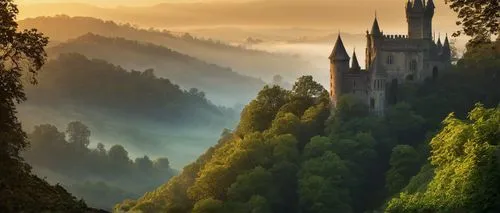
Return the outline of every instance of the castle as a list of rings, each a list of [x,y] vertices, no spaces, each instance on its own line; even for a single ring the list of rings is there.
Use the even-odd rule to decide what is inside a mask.
[[[330,95],[334,107],[341,95],[350,94],[366,103],[372,113],[379,115],[383,115],[388,103],[396,102],[389,97],[398,84],[405,82],[421,82],[426,79],[438,77],[441,71],[451,64],[451,53],[450,46],[447,36],[443,45],[439,39],[435,44],[432,34],[432,20],[435,8],[433,0],[408,0],[406,7],[406,15],[408,26],[408,35],[386,35],[381,31],[376,16],[370,32],[366,32],[367,45],[365,53],[366,57],[365,64],[366,69],[361,69],[355,51],[352,56],[352,62],[350,67],[350,58],[339,35],[330,57]]]

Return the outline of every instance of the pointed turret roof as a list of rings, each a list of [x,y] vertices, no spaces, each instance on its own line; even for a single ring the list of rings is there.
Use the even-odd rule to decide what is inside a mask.
[[[437,46],[440,50],[442,48],[442,44],[440,38],[438,38],[437,45]]]
[[[353,57],[351,68],[354,70],[359,70],[357,71],[361,70],[361,68],[358,61],[355,51],[354,49],[353,54],[352,59]]]
[[[449,39],[448,41],[448,37],[446,34],[445,40],[443,46],[443,48],[450,48]]]
[[[329,58],[331,60],[349,60],[350,58],[348,55],[341,38],[340,33],[339,34],[337,40],[331,54]]]
[[[371,33],[373,35],[380,35],[381,33],[377,18],[376,16],[375,18],[372,26]]]
[[[423,4],[422,0],[414,0],[413,4],[413,8],[416,9],[422,9],[424,8],[424,4]]]
[[[406,9],[408,10],[412,9],[412,4],[411,0],[408,0],[407,2]]]
[[[430,9],[434,9],[435,8],[435,4],[434,4],[433,0],[428,0],[426,6],[426,8]]]

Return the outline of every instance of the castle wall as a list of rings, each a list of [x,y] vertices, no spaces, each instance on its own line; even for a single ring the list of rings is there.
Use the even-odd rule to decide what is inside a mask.
[[[422,51],[380,51],[378,60],[381,60],[380,63],[383,69],[387,72],[389,81],[392,81],[393,79],[397,79],[399,83],[409,81],[419,81],[423,80],[427,76],[424,72],[424,55]],[[392,60],[388,59],[392,56]]]
[[[371,87],[369,95],[368,105],[370,109],[370,111],[378,115],[383,115],[385,109],[386,101],[386,86],[387,86],[385,78],[375,77],[376,78],[372,79],[370,87]]]
[[[352,95],[356,97],[360,100],[365,103],[367,103],[369,94],[368,92],[370,88],[370,81],[369,77],[368,72],[364,71],[360,71],[358,72],[348,72],[344,74],[343,79],[343,88],[342,88],[344,92],[343,94],[348,94]]]

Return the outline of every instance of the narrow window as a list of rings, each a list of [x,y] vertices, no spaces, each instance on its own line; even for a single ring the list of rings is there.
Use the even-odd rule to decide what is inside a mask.
[[[373,109],[375,108],[375,102],[374,98],[371,98],[370,101],[370,108]]]
[[[437,79],[439,75],[438,68],[435,66],[433,69],[432,75],[433,79]]]
[[[417,61],[416,60],[412,60],[410,63],[410,71],[416,71],[417,69]]]
[[[393,64],[394,60],[394,59],[393,55],[389,55],[388,54],[386,63],[389,64]]]

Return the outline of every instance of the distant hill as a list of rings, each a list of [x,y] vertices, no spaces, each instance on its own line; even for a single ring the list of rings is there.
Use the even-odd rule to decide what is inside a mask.
[[[19,106],[19,118],[27,132],[31,132],[33,126],[49,123],[61,128],[68,123],[75,120],[83,122],[89,126],[93,133],[93,142],[102,142],[107,145],[120,144],[126,146],[131,156],[138,157],[145,153],[153,157],[169,155],[173,167],[180,167],[191,161],[205,149],[213,144],[213,140],[219,137],[221,129],[233,127],[239,113],[234,110],[217,106],[206,98],[203,92],[197,89],[184,90],[178,85],[165,78],[158,78],[152,69],[141,71],[129,71],[101,59],[90,59],[80,54],[70,53],[49,60],[38,75],[39,84],[35,85],[26,85],[26,92],[29,100]]]
[[[193,88],[197,88],[203,91],[207,94],[208,99],[219,105],[225,105],[232,106],[239,103],[245,103],[256,95],[256,93],[265,83],[258,79],[241,75],[233,71],[229,68],[225,68],[204,62],[197,59],[177,52],[162,46],[119,38],[109,38],[92,34],[87,34],[82,36],[60,44],[48,49],[48,52],[51,57],[56,57],[61,54],[68,53],[79,53],[91,58],[102,59],[129,69],[139,70],[143,70],[151,68],[155,70],[156,75],[167,78],[185,89]]]
[[[62,54],[57,59],[49,61],[44,67],[39,76],[40,83],[34,86],[27,86],[27,92],[29,99],[28,104],[57,107],[72,105],[84,109],[96,109],[122,116],[152,119],[176,125],[185,124],[192,125],[219,121],[223,123],[227,114],[225,109],[216,106],[206,99],[204,93],[195,88],[188,90],[182,90],[178,85],[174,84],[168,79],[155,77],[154,70],[136,71],[128,72],[122,68],[101,60],[95,59],[91,60],[80,54]]]
[[[220,42],[207,39],[207,40],[196,38],[188,34],[177,36],[167,31],[161,31],[153,29],[140,29],[129,24],[120,24],[110,21],[104,21],[99,19],[87,17],[72,17],[61,15],[52,17],[44,17],[32,18],[19,21],[20,28],[36,28],[51,38],[51,42],[63,42],[67,40],[76,38],[90,32],[94,34],[110,37],[122,37],[127,39],[148,42],[167,47],[171,49],[200,59],[208,62],[231,68],[242,74],[264,79],[270,81],[275,74],[279,74],[289,80],[292,80],[311,69],[311,65],[305,61],[296,56],[283,54],[274,54],[262,51],[251,50],[241,47],[224,44]]]

